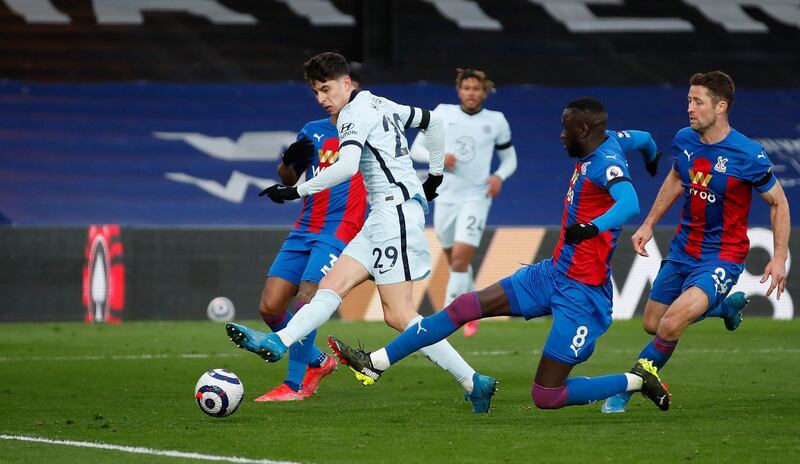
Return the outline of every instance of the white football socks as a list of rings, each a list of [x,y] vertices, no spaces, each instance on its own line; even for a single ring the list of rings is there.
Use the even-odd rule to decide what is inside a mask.
[[[444,307],[448,306],[455,298],[468,291],[470,279],[469,271],[463,272],[458,272],[450,270],[449,278],[446,290]]]
[[[387,352],[385,348],[382,348],[378,350],[370,353],[370,359],[373,367],[379,370],[383,371],[389,368],[391,364],[390,363]]]
[[[625,373],[626,378],[627,380],[627,384],[626,391],[640,391],[642,387],[643,383],[643,379],[637,375],[629,373]]]
[[[285,328],[276,333],[287,347],[307,336],[311,332],[327,322],[341,304],[342,301],[336,292],[328,289],[319,289],[309,303],[305,305],[294,315]]]

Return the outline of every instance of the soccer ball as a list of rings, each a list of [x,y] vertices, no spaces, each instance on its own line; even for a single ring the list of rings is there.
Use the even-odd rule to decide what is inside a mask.
[[[211,416],[218,417],[225,417],[234,413],[238,408],[243,398],[244,390],[242,382],[233,372],[223,369],[214,369],[208,371],[201,376],[195,387],[195,398],[198,405],[203,412]]]
[[[207,315],[210,320],[216,322],[229,322],[233,320],[235,316],[235,307],[231,300],[222,296],[212,299],[207,308]]]

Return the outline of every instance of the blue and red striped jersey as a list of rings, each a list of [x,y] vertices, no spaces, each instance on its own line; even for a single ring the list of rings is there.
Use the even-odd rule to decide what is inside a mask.
[[[553,253],[553,259],[556,269],[573,279],[591,285],[604,285],[610,277],[610,261],[616,246],[621,227],[601,232],[598,236],[575,245],[569,245],[564,242],[564,233],[569,224],[591,222],[611,208],[615,202],[608,190],[617,182],[631,181],[625,153],[635,150],[646,150],[655,149],[655,145],[649,133],[637,131],[606,131],[607,139],[594,152],[580,159],[576,164],[564,202],[560,236]]]
[[[772,164],[762,146],[732,128],[726,139],[714,144],[703,144],[698,133],[687,127],[677,132],[672,144],[673,168],[680,176],[684,192],[684,203],[679,224],[671,244],[669,258],[683,262],[697,260],[720,260],[743,263],[749,249],[749,240],[747,236],[748,222],[753,187],[760,193],[764,193],[774,186],[776,179],[771,172]]]
[[[304,198],[303,207],[294,229],[298,231],[317,234],[334,238],[346,245],[362,229],[366,216],[366,191],[361,174],[358,173],[348,180],[321,192]],[[313,157],[306,171],[306,179],[312,178],[337,161],[339,154],[339,142],[337,129],[327,118],[307,123],[298,134],[297,139],[306,138],[314,143],[316,156]]]

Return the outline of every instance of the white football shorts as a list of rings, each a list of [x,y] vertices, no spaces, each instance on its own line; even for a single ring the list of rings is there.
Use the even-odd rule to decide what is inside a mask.
[[[351,257],[363,265],[371,273],[377,285],[424,279],[431,271],[431,259],[427,241],[424,234],[425,222],[425,214],[421,205],[417,200],[411,199],[400,204],[371,210],[362,229],[345,248],[342,253]]]
[[[480,243],[492,201],[490,198],[472,198],[459,203],[445,203],[437,201],[435,205],[434,218],[434,225],[438,239],[444,249],[452,248],[454,243],[458,242],[478,247]]]

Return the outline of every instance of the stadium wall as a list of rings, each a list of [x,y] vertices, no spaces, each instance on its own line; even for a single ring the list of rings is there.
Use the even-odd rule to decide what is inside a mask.
[[[216,296],[226,296],[236,304],[238,319],[258,319],[257,304],[267,270],[286,236],[288,230],[269,228],[156,228],[107,225],[84,227],[0,227],[0,293],[5,297],[0,313],[0,322],[54,321],[118,322],[138,320],[196,320],[206,318],[207,303]],[[558,228],[524,227],[488,228],[473,262],[479,289],[513,272],[522,265],[549,257],[558,238]],[[631,249],[629,240],[632,230],[623,232],[613,263],[615,319],[626,319],[642,313],[650,286],[657,272],[661,257],[666,256],[673,230],[664,228],[658,230],[648,249],[651,258],[638,257]],[[735,289],[745,291],[753,301],[747,310],[747,314],[783,319],[794,318],[793,291],[800,283],[800,275],[791,269],[791,257],[800,247],[796,232],[791,235],[787,290],[780,300],[763,298],[767,285],[757,283],[772,253],[772,235],[768,228],[749,228],[751,247],[745,270]],[[446,260],[430,228],[426,233],[431,249],[434,270],[431,276],[415,285],[414,301],[422,314],[429,314],[442,305],[447,278]],[[382,320],[380,305],[373,283],[367,282],[357,288],[346,298],[338,317],[349,320]]]

